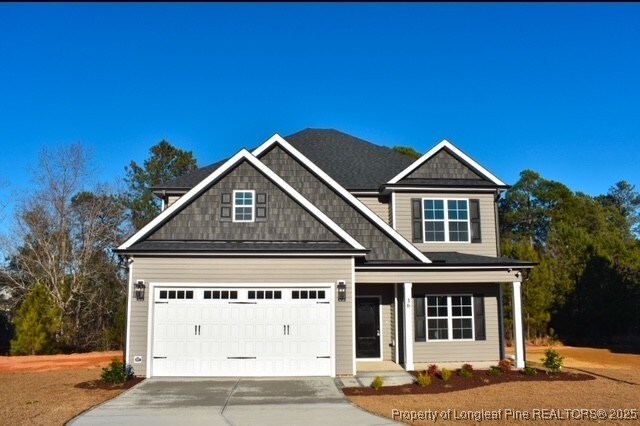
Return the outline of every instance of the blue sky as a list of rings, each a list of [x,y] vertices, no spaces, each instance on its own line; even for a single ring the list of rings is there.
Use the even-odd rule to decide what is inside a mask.
[[[102,182],[124,177],[124,168],[131,160],[144,161],[150,147],[162,139],[193,152],[204,166],[246,147],[254,147],[276,132],[285,136],[307,127],[335,128],[382,145],[406,145],[424,152],[444,138],[448,139],[507,183],[516,183],[520,172],[527,168],[591,195],[603,194],[619,179],[640,186],[640,4],[629,4],[193,4],[0,4],[0,181],[4,181],[3,198],[29,189],[29,173],[42,147],[81,142],[93,149]]]

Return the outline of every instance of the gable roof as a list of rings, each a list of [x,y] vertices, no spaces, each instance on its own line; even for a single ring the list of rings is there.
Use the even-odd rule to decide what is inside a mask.
[[[397,231],[367,207],[351,193],[343,187],[324,171],[311,161],[287,141],[277,134],[276,134],[269,139],[253,151],[254,156],[259,157],[276,145],[282,148],[302,164],[323,182],[337,193],[349,204],[357,211],[363,215],[379,229],[383,231],[386,235],[414,258],[419,261],[425,263],[431,262],[427,257]]]
[[[343,187],[350,190],[376,190],[399,172],[412,164],[414,160],[387,147],[380,146],[333,129],[306,129],[286,137],[287,141],[308,159],[324,171]],[[223,164],[223,160],[174,179],[157,186],[154,190],[158,193],[164,190],[191,188]]]
[[[469,167],[479,176],[489,181],[498,186],[505,187],[509,186],[491,173],[470,157],[456,147],[450,142],[445,139],[438,144],[413,163],[397,174],[386,183],[391,184],[396,184],[411,174],[424,164],[443,150],[447,150]]]
[[[410,157],[399,153],[387,147],[380,146],[333,129],[306,129],[286,137],[286,141],[331,177],[343,187],[349,190],[376,190],[399,172],[411,165],[415,161]]]
[[[362,245],[292,187],[244,148],[232,157],[201,181],[173,204],[132,236],[118,248],[118,251],[124,251],[143,239],[187,205],[190,201],[198,196],[217,180],[243,161],[247,161],[301,205],[305,209],[331,230],[354,250],[367,250]]]

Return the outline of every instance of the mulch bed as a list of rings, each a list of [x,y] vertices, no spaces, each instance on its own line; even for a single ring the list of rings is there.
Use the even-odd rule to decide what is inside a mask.
[[[504,383],[535,381],[555,382],[562,381],[578,381],[595,380],[595,377],[587,374],[562,372],[552,375],[548,375],[544,370],[537,370],[538,374],[534,376],[527,376],[523,372],[514,370],[502,373],[499,377],[490,375],[490,370],[475,370],[471,378],[462,377],[457,375],[457,371],[453,373],[451,377],[448,381],[444,381],[440,376],[433,377],[431,385],[424,387],[420,387],[416,383],[398,386],[383,386],[380,390],[376,390],[370,387],[346,387],[342,389],[345,395],[350,396],[393,395],[433,394],[454,392]],[[412,370],[411,374],[417,377],[418,372]]]
[[[121,390],[124,389],[128,389],[143,381],[145,377],[134,377],[120,384],[115,384],[107,382],[101,379],[97,380],[93,380],[79,383],[73,386],[76,388],[85,389],[93,389],[112,390],[117,389]]]

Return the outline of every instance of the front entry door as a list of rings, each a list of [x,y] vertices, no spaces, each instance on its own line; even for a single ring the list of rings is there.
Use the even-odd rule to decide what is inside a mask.
[[[380,299],[376,297],[356,297],[356,358],[380,358]]]

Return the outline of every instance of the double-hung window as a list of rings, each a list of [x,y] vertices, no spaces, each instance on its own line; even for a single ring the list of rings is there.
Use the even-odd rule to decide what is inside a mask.
[[[233,191],[233,222],[254,222],[255,198],[255,191],[251,190],[250,191],[244,190]]]
[[[453,295],[447,296],[441,295],[433,296],[429,295],[425,297],[426,304],[426,331],[427,341],[452,340],[474,340],[473,296],[469,295]]]
[[[469,221],[469,202],[465,199],[423,199],[424,241],[425,242],[470,242]]]

